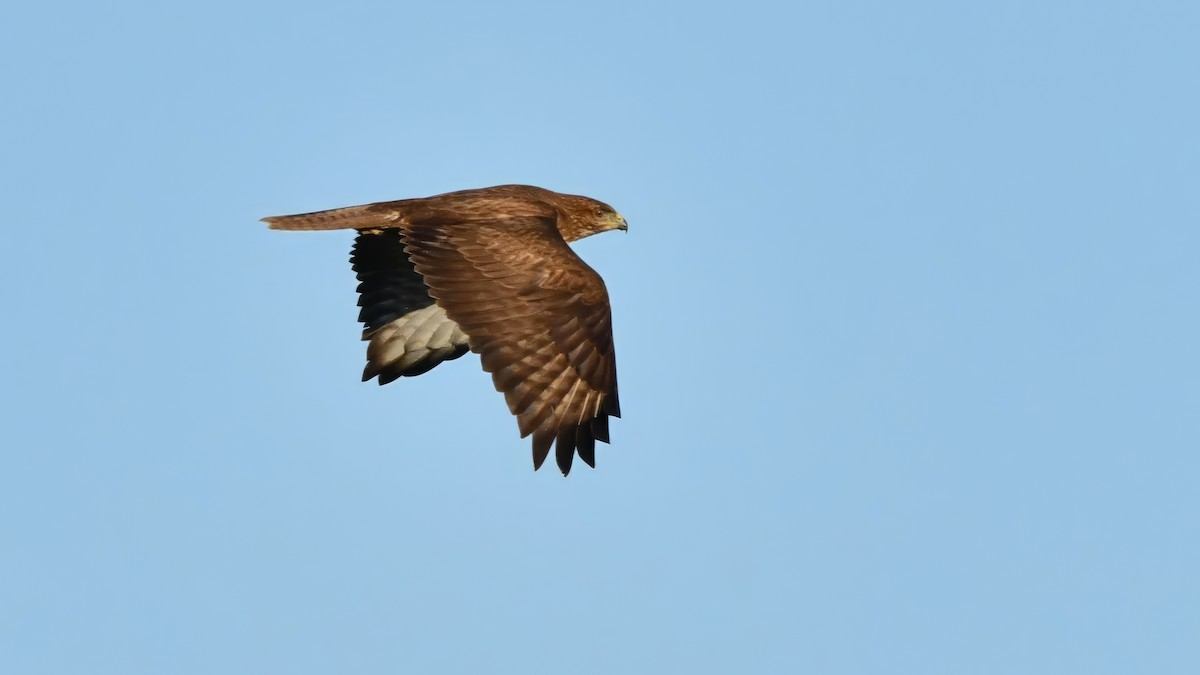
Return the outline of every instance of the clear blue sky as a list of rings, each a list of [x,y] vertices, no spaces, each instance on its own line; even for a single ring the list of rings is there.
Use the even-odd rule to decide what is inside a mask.
[[[0,21],[0,190],[3,206],[0,291],[8,320],[0,338],[0,672],[113,674],[412,673],[1200,673],[1200,125],[1200,6],[1193,2],[877,3],[467,3],[27,3],[6,8]],[[613,302],[623,410],[593,470],[531,472],[529,448],[474,355],[385,388],[358,382],[363,359],[347,233],[271,233],[258,218],[514,181],[602,198],[628,216],[631,231],[582,241],[577,250],[606,278]]]

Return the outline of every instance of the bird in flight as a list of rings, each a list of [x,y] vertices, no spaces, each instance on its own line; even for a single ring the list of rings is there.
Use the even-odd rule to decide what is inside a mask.
[[[609,442],[608,417],[620,417],[609,298],[602,278],[569,248],[568,243],[603,231],[628,229],[625,219],[608,205],[587,197],[563,194],[532,186],[506,185],[294,215],[267,217],[262,220],[276,230],[357,230],[350,261],[357,275],[362,339],[368,342],[363,382],[376,377],[381,386],[402,377],[419,375],[470,350],[477,353],[517,420],[521,438],[532,436],[534,470],[538,470],[554,446],[556,462],[565,477],[576,454],[593,469],[595,441]]]

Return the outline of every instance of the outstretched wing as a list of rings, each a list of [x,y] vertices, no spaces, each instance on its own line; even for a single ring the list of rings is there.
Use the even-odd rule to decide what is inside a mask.
[[[594,440],[608,442],[608,416],[619,416],[615,361],[608,296],[602,279],[568,247],[551,217],[524,216],[465,221],[445,219],[425,220],[403,227],[406,250],[437,304],[467,334],[471,350],[480,354],[484,369],[492,374],[496,388],[503,393],[523,437],[532,435],[534,467],[539,468],[553,444],[559,469],[567,475],[575,454],[594,468]]]
[[[457,358],[468,352],[467,336],[436,304],[403,248],[400,231],[395,229],[361,231],[356,238],[350,260],[360,282],[358,287],[360,312],[359,319],[364,325],[362,340],[368,341],[366,365],[363,372],[363,382],[377,376],[380,386],[401,377],[423,374],[443,361]]]

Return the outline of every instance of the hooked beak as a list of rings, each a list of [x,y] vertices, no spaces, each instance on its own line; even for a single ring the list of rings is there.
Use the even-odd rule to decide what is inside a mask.
[[[628,228],[628,224],[625,218],[619,214],[616,215],[619,221],[618,228],[622,231],[627,232]]]

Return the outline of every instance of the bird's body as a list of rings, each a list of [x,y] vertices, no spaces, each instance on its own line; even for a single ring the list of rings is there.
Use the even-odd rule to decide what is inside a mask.
[[[380,384],[422,373],[469,350],[477,353],[517,419],[522,437],[532,435],[535,470],[555,445],[556,460],[564,475],[568,473],[575,453],[594,467],[594,440],[608,441],[608,416],[620,416],[608,294],[602,280],[566,243],[600,232],[627,227],[624,219],[607,205],[586,197],[562,194],[530,186],[508,185],[296,215],[264,218],[274,230],[358,230],[351,260],[358,277],[364,340],[369,341],[363,380],[377,378]]]

